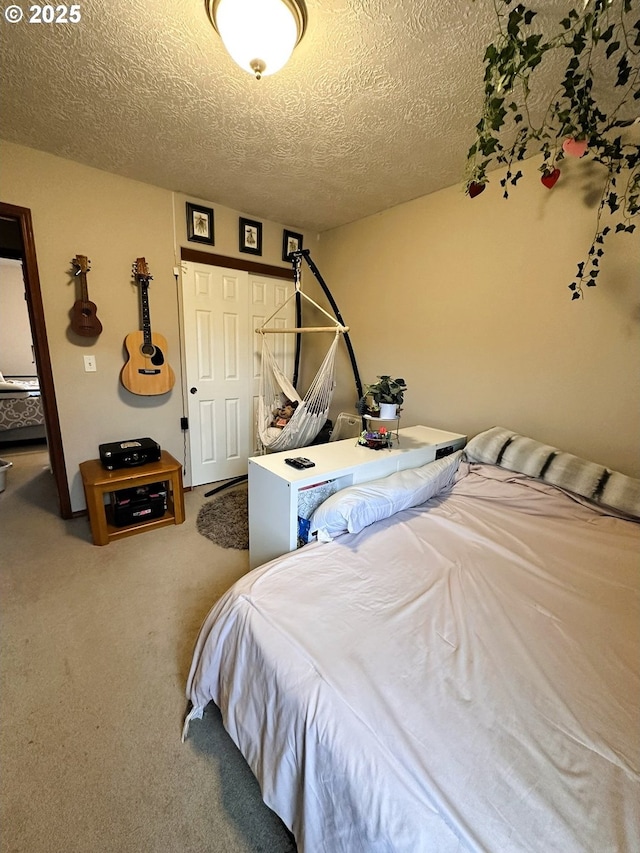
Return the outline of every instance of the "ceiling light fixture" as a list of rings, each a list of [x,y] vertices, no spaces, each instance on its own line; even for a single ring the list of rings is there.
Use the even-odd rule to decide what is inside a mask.
[[[304,0],[205,0],[208,15],[213,26],[220,36],[230,56],[241,68],[255,75],[257,79],[277,72],[285,65],[305,31],[307,15]]]

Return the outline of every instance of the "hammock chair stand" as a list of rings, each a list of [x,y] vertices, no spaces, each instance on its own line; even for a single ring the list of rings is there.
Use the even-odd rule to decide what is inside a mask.
[[[362,399],[363,389],[355,356],[349,335],[348,330],[337,305],[327,285],[311,257],[309,249],[302,249],[292,253],[292,262],[294,269],[294,278],[300,274],[300,262],[303,257],[322,289],[338,322],[347,329],[342,335],[347,349],[354,377],[356,388],[357,400]],[[297,385],[299,370],[301,340],[299,335],[296,340],[296,355],[293,378],[293,385]],[[297,325],[301,324],[301,300],[298,292],[296,295]]]
[[[301,338],[303,333],[328,332],[332,331],[336,333],[336,339],[332,345],[312,385],[316,382],[324,371],[326,375],[327,366],[332,366],[338,339],[341,334],[345,342],[353,371],[356,388],[357,399],[361,399],[363,392],[362,385],[352,345],[349,336],[349,327],[345,325],[337,305],[326,283],[322,277],[316,265],[311,258],[309,249],[302,249],[291,253],[294,276],[296,312],[295,327],[286,329],[265,327],[274,315],[268,318],[260,329],[255,330],[263,334],[295,333],[296,343],[293,378],[290,387],[297,397],[296,387],[299,375],[301,348]],[[308,296],[300,290],[300,282],[301,262],[303,257],[321,287],[335,315],[335,320]],[[328,326],[302,327],[302,309],[301,305],[303,297],[329,318],[334,325]],[[245,481],[249,475],[245,474],[231,480],[206,493],[204,497],[209,497],[218,492]],[[262,375],[264,375],[264,353],[270,354],[264,338]],[[282,376],[284,386],[289,386],[288,380]]]

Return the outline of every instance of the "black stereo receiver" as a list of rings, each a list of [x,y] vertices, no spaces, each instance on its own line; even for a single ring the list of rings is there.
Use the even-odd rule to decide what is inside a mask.
[[[161,460],[161,449],[159,444],[150,438],[146,437],[118,442],[108,443],[99,445],[100,460],[106,469],[111,470],[142,465]]]
[[[167,488],[165,483],[154,483],[149,485],[120,490],[111,493],[111,503],[114,525],[119,526],[129,525],[139,521],[158,518],[162,517],[167,509]]]

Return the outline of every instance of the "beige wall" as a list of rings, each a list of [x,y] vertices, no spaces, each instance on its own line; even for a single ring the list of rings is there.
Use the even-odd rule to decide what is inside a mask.
[[[100,443],[150,435],[178,459],[184,461],[184,444],[180,424],[183,408],[179,346],[178,283],[174,275],[182,244],[205,251],[209,248],[186,240],[185,197],[14,144],[0,142],[0,194],[2,201],[31,209],[47,330],[73,511],[85,506],[78,470],[79,461],[96,457]],[[167,337],[169,361],[176,374],[176,386],[166,396],[140,396],[129,393],[118,380],[127,356],[122,344],[127,334],[139,328],[139,294],[131,275],[131,266],[140,255],[146,258],[153,278],[149,290],[152,329]],[[95,301],[104,330],[97,339],[81,339],[69,332],[69,312],[76,298],[70,262],[76,254],[87,255],[91,262],[88,284],[90,300]],[[201,199],[188,199],[214,208],[216,245],[208,250],[223,255],[238,256],[238,213]],[[287,266],[281,261],[283,225],[263,220],[263,256],[245,255],[246,259]],[[96,356],[97,373],[84,373],[83,354]]]
[[[567,287],[590,244],[595,228],[595,208],[584,201],[592,192],[589,164],[573,161],[563,166],[563,176],[551,192],[540,185],[536,162],[526,164],[525,175],[508,200],[502,200],[498,174],[484,193],[471,201],[456,186],[322,235],[317,260],[350,329],[363,382],[373,381],[380,372],[405,377],[409,387],[403,417],[405,424],[421,423],[472,435],[495,424],[504,425],[634,476],[640,475],[640,382],[640,241],[636,235],[611,235],[597,288],[588,289],[584,300],[572,302]],[[355,395],[349,364],[343,353],[340,364],[341,380],[333,410],[352,410]]]

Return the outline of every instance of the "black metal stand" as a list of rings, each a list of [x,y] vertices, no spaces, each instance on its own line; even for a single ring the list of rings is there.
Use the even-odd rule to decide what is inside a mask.
[[[204,497],[209,497],[219,492],[236,485],[248,479],[248,474],[244,474],[237,477],[205,493]]]
[[[344,326],[345,324],[338,307],[327,285],[314,262],[311,258],[309,249],[302,249],[291,253],[294,270],[294,278],[297,287],[299,285],[300,275],[301,258],[303,257],[320,285],[329,302],[338,322]],[[363,395],[363,390],[355,356],[348,332],[343,333],[354,376],[358,401]],[[296,369],[293,384],[296,387],[297,373],[299,362],[300,339],[301,337],[299,333],[296,337]],[[296,322],[301,326],[301,317],[297,317]],[[296,304],[299,311],[299,297]]]

